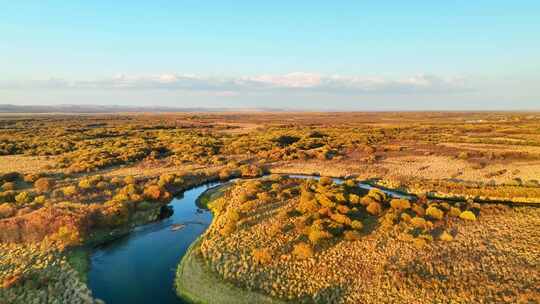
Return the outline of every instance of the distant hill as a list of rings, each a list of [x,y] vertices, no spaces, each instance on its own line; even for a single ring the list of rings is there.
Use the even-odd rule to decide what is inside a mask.
[[[260,108],[209,108],[199,107],[189,108],[171,107],[159,106],[149,107],[123,106],[89,105],[23,105],[23,106],[7,104],[0,104],[0,113],[109,113],[132,112],[140,113],[149,112],[226,112],[249,111],[268,112],[285,111],[282,109]]]

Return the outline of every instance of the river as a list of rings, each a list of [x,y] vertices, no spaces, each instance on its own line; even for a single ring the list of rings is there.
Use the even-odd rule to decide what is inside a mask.
[[[88,284],[93,293],[94,297],[104,300],[107,304],[140,303],[186,303],[177,297],[173,289],[174,277],[177,265],[190,245],[208,226],[212,219],[211,213],[196,206],[196,199],[209,188],[220,184],[218,183],[211,183],[194,188],[173,199],[170,204],[173,209],[172,216],[157,222],[138,227],[132,232],[126,236],[93,249],[90,260],[91,264],[88,279]],[[182,224],[187,222],[186,226],[180,230],[172,231],[173,224]]]
[[[208,189],[222,183],[209,183],[184,192],[181,196],[174,198],[169,205],[173,208],[172,216],[157,222],[138,227],[131,233],[121,238],[95,248],[92,252],[90,260],[91,264],[88,284],[93,293],[94,297],[104,300],[107,304],[117,304],[158,303],[163,304],[186,303],[176,296],[173,287],[173,283],[177,265],[193,241],[204,232],[211,222],[212,216],[209,211],[198,208],[196,204],[196,199]],[[184,228],[175,231],[171,230],[174,224],[186,224]],[[296,178],[319,178],[314,176],[298,175],[289,175]],[[386,191],[393,196],[400,197],[408,197],[397,193]],[[366,190],[372,187],[363,183],[358,185]],[[339,179],[334,179],[335,182],[343,182]]]

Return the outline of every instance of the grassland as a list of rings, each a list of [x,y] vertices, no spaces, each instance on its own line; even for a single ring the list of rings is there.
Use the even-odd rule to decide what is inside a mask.
[[[206,297],[206,290],[215,284],[216,277],[239,299],[248,299],[255,293],[269,296],[276,301],[329,303],[534,303],[539,297],[538,284],[540,249],[537,245],[540,238],[537,228],[540,223],[540,209],[533,207],[510,207],[498,204],[457,203],[420,199],[416,201],[389,198],[376,189],[364,194],[351,180],[339,186],[323,179],[319,182],[273,177],[267,180],[241,182],[227,190],[222,197],[211,201],[209,205],[215,215],[212,225],[184,258],[177,272],[178,293],[201,303],[222,303],[219,296]],[[195,284],[189,284],[194,277],[198,278]],[[213,290],[219,294],[221,287]]]
[[[56,303],[76,303],[99,304],[100,302],[93,299],[90,291],[85,284],[86,280],[81,277],[81,273],[77,272],[68,261],[74,262],[74,257],[68,258],[60,251],[46,243],[38,245],[0,244],[0,281],[2,285],[0,289],[0,303],[5,304]]]
[[[38,246],[44,243],[69,256],[72,249],[95,244],[122,233],[128,233],[134,226],[158,219],[162,209],[176,193],[205,182],[240,177],[257,177],[267,173],[299,173],[352,178],[434,199],[439,198],[481,202],[498,201],[533,204],[540,203],[540,113],[447,113],[406,113],[210,113],[51,115],[8,115],[0,118],[0,244],[8,246]],[[10,290],[24,285],[27,279],[23,276],[7,279]],[[479,216],[480,227],[489,231],[498,221],[482,223],[490,217]],[[527,219],[534,221],[537,209],[523,209]],[[507,214],[520,228],[521,223],[511,210]],[[433,243],[442,248],[455,246],[444,243]],[[538,246],[530,242],[530,251],[534,253]],[[514,222],[508,222],[509,231],[515,227]],[[273,203],[280,204],[286,201],[279,198]],[[417,295],[424,300],[428,295]],[[360,248],[343,248],[354,251]]]

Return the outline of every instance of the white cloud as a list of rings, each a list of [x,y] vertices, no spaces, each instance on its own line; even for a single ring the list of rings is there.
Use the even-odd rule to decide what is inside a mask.
[[[113,77],[95,80],[67,80],[55,78],[50,79],[0,83],[0,89],[24,89],[35,88],[58,89],[87,89],[110,90],[180,90],[185,91],[208,92],[220,96],[233,96],[240,93],[251,92],[296,91],[305,92],[343,94],[371,94],[375,93],[384,94],[424,93],[437,92],[461,92],[469,89],[464,79],[457,77],[445,78],[432,75],[421,74],[399,79],[379,77],[336,75],[328,75],[313,73],[298,72],[281,75],[264,75],[237,77],[205,77],[188,74],[172,73],[153,75],[136,75],[118,74]]]

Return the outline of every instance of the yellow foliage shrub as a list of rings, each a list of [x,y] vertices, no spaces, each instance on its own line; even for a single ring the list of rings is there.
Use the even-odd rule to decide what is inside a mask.
[[[331,200],[326,196],[322,194],[316,194],[316,198],[319,204],[320,204],[325,207],[332,208],[336,207],[336,203]]]
[[[362,197],[360,200],[360,204],[365,205],[363,206],[368,206],[369,204],[374,202],[377,203],[378,203],[375,199],[371,197],[366,195],[367,196]]]
[[[344,183],[346,186],[351,187],[355,187],[357,184],[355,180],[353,179],[347,179]]]
[[[333,214],[331,214],[330,217],[332,220],[338,223],[343,224],[350,225],[351,223],[351,219],[345,215],[337,213]]]
[[[454,207],[450,207],[449,214],[451,216],[455,217],[459,217],[460,213],[461,215],[461,210],[458,208]]]
[[[302,242],[299,243],[295,245],[294,246],[293,253],[297,258],[302,259],[306,259],[312,257],[314,253],[312,248],[309,244]]]
[[[425,214],[425,209],[421,206],[418,204],[414,204],[412,210],[419,216],[424,216]]]
[[[376,202],[372,202],[367,206],[366,211],[373,215],[378,215],[381,213],[382,209],[380,204]]]
[[[334,195],[334,199],[338,202],[342,202],[342,203],[346,201],[345,195],[342,193],[337,193],[335,194]]]
[[[63,248],[80,244],[81,240],[81,238],[78,230],[72,227],[64,226],[63,226],[59,228],[59,229],[56,233],[50,236],[50,240],[56,243],[58,247]]]
[[[352,228],[356,230],[362,230],[363,228],[363,224],[362,222],[357,220],[353,220],[350,224],[351,228]]]
[[[344,236],[345,240],[351,241],[360,240],[361,238],[361,234],[356,231],[352,231],[348,230],[344,232]]]
[[[345,205],[338,204],[336,208],[337,211],[342,214],[348,214],[346,213],[350,212],[350,208]]]
[[[439,237],[440,240],[445,241],[452,241],[453,239],[452,234],[451,236],[448,232],[444,231]]]
[[[74,185],[70,185],[72,186],[69,186],[62,188],[62,191],[65,196],[71,196],[75,195],[78,191],[77,187]]]
[[[229,222],[225,224],[224,227],[219,230],[220,234],[223,236],[227,236],[234,232],[236,228],[236,224],[234,223]]]
[[[311,228],[309,233],[308,237],[311,243],[315,245],[319,243],[321,239],[328,239],[332,237],[332,236],[329,232],[315,228]]]
[[[359,204],[360,202],[360,197],[358,195],[354,194],[349,194],[349,202],[352,204]]]
[[[411,205],[409,201],[405,199],[392,199],[390,202],[391,207],[394,209],[399,210],[403,210],[407,209],[411,207]]]
[[[373,189],[370,189],[367,195],[367,196],[372,198],[376,201],[378,202],[382,202],[386,201],[387,197],[386,193],[385,193],[381,190],[375,188],[371,188]]]
[[[150,200],[159,200],[161,196],[161,188],[157,185],[151,185],[144,189],[144,197]]]
[[[40,204],[44,204],[46,201],[46,197],[44,195],[40,195],[40,196],[35,197],[33,201],[35,203]]]
[[[240,215],[237,211],[233,210],[229,210],[226,215],[227,221],[235,223],[240,220]]]
[[[93,186],[89,179],[82,179],[78,184],[79,187],[83,189],[89,189],[93,187]]]
[[[173,184],[175,177],[174,175],[170,174],[162,174],[159,178],[158,184],[162,187]]]
[[[28,192],[24,191],[15,196],[15,201],[20,205],[24,205],[31,202],[32,200],[31,194]]]
[[[324,176],[320,178],[319,183],[324,186],[331,185],[333,182],[331,178],[329,177]]]
[[[402,221],[403,221],[407,223],[411,221],[412,217],[410,215],[406,213],[402,213],[400,217]]]
[[[438,207],[431,206],[426,209],[426,215],[427,215],[435,219],[440,220],[444,217],[444,212],[437,208]]]
[[[470,211],[466,210],[468,211],[463,211],[459,216],[461,219],[475,221],[476,219],[476,217],[474,213]]]
[[[297,207],[297,210],[303,213],[309,213],[316,212],[319,208],[319,204],[315,201],[313,193],[305,190],[301,191],[300,199],[299,203]]]
[[[423,229],[426,228],[427,224],[426,220],[423,218],[419,217],[415,217],[410,220],[411,225],[415,228],[419,228]]]

